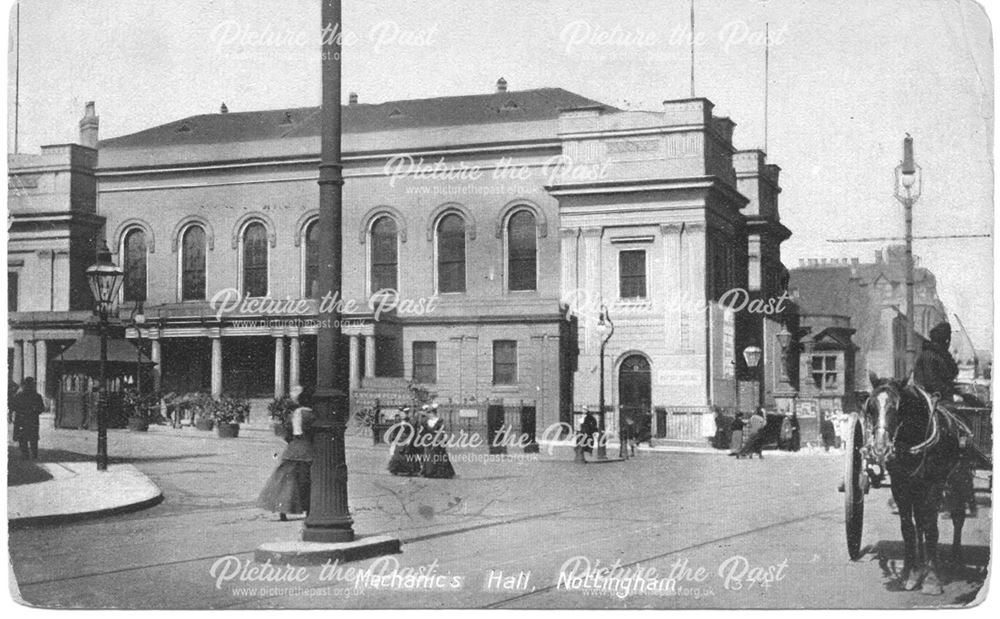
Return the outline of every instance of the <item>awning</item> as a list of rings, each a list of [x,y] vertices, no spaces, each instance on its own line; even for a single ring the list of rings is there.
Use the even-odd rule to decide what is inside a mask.
[[[91,333],[86,333],[72,345],[55,358],[57,362],[99,362],[101,342],[98,335]],[[107,361],[113,363],[129,363],[134,364],[138,363],[156,365],[145,354],[141,353],[139,348],[127,340],[115,338],[109,338],[107,342]]]

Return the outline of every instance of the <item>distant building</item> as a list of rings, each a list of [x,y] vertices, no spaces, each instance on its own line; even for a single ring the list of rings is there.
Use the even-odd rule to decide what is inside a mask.
[[[862,263],[858,259],[800,260],[799,267],[791,270],[789,289],[805,324],[812,315],[840,316],[849,319],[858,351],[854,371],[854,383],[864,390],[868,384],[867,373],[902,378],[905,372],[906,343],[904,246],[899,245],[876,251],[874,262]],[[929,270],[919,266],[919,260],[915,258],[914,281],[914,329],[919,336],[926,339],[934,326],[948,317],[937,292],[935,275]]]

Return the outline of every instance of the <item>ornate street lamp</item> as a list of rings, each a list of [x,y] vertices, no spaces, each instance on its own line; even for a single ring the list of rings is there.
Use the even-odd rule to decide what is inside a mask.
[[[596,327],[598,333],[601,337],[599,369],[600,374],[599,389],[599,434],[596,459],[601,460],[607,460],[605,440],[605,350],[607,343],[614,333],[614,324],[609,315],[607,306],[602,304],[598,322]]]
[[[108,319],[118,298],[118,293],[124,279],[124,271],[114,263],[106,242],[102,240],[97,256],[97,262],[86,270],[87,280],[96,303],[96,309],[99,319],[100,351],[100,385],[98,419],[97,470],[102,471],[107,470],[108,461],[107,448],[107,419],[108,413],[107,376],[107,341]]]
[[[913,138],[907,134],[903,143],[903,161],[895,170],[895,197],[904,206],[905,228],[905,264],[906,286],[905,291],[906,337],[906,366],[904,370],[904,376],[912,370],[916,355],[916,340],[914,336],[914,318],[913,314],[914,280],[912,215],[913,206],[920,197],[922,186],[921,168],[915,164],[913,153]]]
[[[743,356],[748,368],[754,369],[754,373],[757,374],[757,369],[762,357],[762,349],[754,345],[746,347],[743,351]],[[759,376],[758,397],[758,406],[762,406],[763,402],[762,394],[763,388],[763,375],[762,368]]]

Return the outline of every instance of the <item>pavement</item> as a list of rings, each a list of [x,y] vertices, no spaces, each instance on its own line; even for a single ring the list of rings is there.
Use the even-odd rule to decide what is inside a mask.
[[[965,523],[965,559],[944,569],[945,595],[930,597],[898,587],[902,553],[898,520],[887,505],[888,491],[873,491],[866,499],[863,559],[849,561],[844,540],[843,496],[835,490],[843,469],[840,454],[810,451],[738,462],[723,452],[640,451],[635,458],[602,466],[580,466],[567,446],[543,445],[540,453],[492,457],[484,453],[449,450],[458,476],[449,480],[394,477],[387,472],[388,448],[359,435],[346,436],[349,501],[358,537],[390,536],[402,540],[402,553],[323,568],[306,568],[295,582],[266,577],[264,564],[253,563],[255,550],[264,544],[301,539],[302,516],[291,516],[287,523],[256,507],[255,498],[277,462],[284,443],[265,427],[243,427],[239,439],[219,440],[214,433],[155,426],[147,433],[109,432],[111,463],[132,465],[162,490],[164,501],[145,510],[85,520],[33,525],[10,530],[9,546],[16,601],[45,608],[465,608],[897,608],[961,606],[976,602],[982,596],[990,560],[991,495],[981,492],[979,512]],[[593,588],[583,579],[565,581],[567,566],[595,572],[607,568],[676,575],[672,592]],[[97,439],[93,432],[43,428],[42,445],[57,462],[92,462]],[[941,520],[942,554],[950,551],[951,523]]]
[[[110,462],[106,471],[98,471],[94,457],[89,459],[81,454],[41,448],[38,459],[24,459],[16,445],[8,444],[8,457],[7,506],[9,526],[13,528],[73,521],[112,515],[151,507],[164,499],[158,486],[131,463]],[[53,417],[49,414],[40,417],[42,426],[51,426]]]

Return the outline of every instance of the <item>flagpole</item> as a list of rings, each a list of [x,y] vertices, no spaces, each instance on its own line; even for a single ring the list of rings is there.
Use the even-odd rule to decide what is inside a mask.
[[[768,152],[768,128],[769,81],[769,21],[765,25],[765,75],[764,79],[765,83],[764,94],[764,153]]]
[[[694,0],[690,0],[690,97],[695,98],[695,13]]]
[[[15,121],[13,146],[14,154],[19,153],[19,57],[20,39],[19,35],[20,23],[19,17],[20,1],[15,6],[15,86],[14,119]]]

